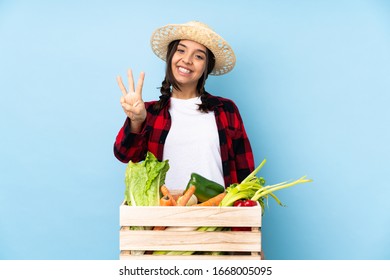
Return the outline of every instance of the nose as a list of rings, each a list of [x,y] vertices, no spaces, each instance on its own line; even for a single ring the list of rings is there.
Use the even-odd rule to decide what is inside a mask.
[[[183,56],[182,61],[186,64],[192,64],[192,60],[190,55],[185,55],[187,56]]]

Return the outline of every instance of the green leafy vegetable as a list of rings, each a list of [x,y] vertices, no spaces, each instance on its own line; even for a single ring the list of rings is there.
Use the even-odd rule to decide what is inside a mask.
[[[160,162],[151,152],[147,152],[145,160],[141,162],[137,163],[130,161],[127,166],[125,174],[125,199],[128,206],[159,206],[160,202],[160,188],[165,182],[166,173],[169,169],[169,165],[168,160]],[[149,229],[152,227],[132,226],[130,230],[140,230]],[[132,250],[130,255],[143,255],[145,251],[139,250]]]
[[[147,152],[145,160],[141,162],[137,163],[130,161],[127,166],[125,176],[125,199],[128,205],[135,206],[159,206],[160,196],[159,190],[161,185],[165,183],[166,174],[169,169],[169,165],[168,160],[160,162],[151,152]]]

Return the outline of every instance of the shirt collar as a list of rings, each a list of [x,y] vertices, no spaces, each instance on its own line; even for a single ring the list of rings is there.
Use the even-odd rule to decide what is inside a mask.
[[[211,106],[212,111],[213,110],[217,107],[223,106],[223,104],[220,99],[216,96],[209,94],[211,93],[205,92],[205,96],[207,100],[208,104],[212,105]],[[167,110],[170,107],[171,99],[169,99],[165,107]]]
[[[219,98],[210,94],[211,93],[205,92],[206,98],[208,102],[212,107],[212,109],[215,109],[215,107],[222,106],[223,106],[223,104]]]

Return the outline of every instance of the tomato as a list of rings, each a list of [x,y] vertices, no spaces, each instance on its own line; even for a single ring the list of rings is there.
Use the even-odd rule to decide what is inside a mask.
[[[249,200],[238,200],[234,202],[233,206],[238,207],[246,207],[257,206],[257,201],[251,200],[247,199]]]

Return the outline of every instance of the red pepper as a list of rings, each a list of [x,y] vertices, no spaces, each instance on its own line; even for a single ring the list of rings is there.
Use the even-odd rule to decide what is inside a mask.
[[[238,200],[234,202],[233,206],[238,207],[248,207],[257,206],[257,201],[251,200],[247,199],[249,200]],[[232,227],[231,230],[234,231],[251,231],[251,228],[249,227]]]

